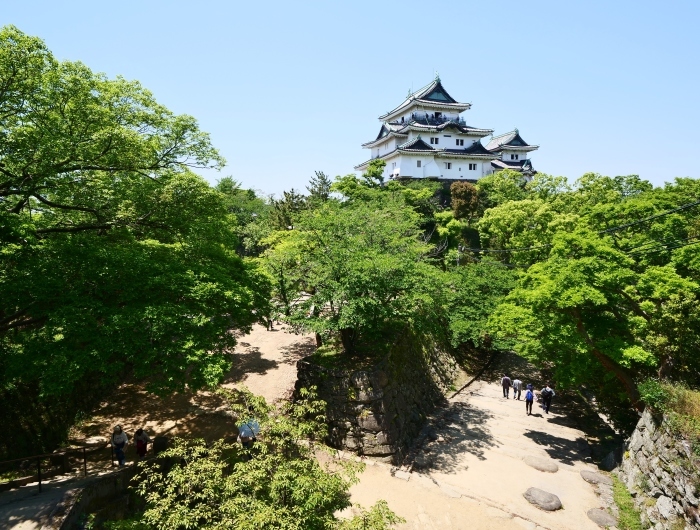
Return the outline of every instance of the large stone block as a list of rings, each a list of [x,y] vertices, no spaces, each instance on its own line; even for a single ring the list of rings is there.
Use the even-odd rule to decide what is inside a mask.
[[[368,413],[370,414],[363,414],[358,417],[358,423],[359,427],[365,430],[378,432],[383,430],[384,426],[384,417],[383,415]]]
[[[656,508],[658,512],[664,519],[668,520],[675,515],[675,510],[672,499],[662,494],[657,500],[656,504]]]

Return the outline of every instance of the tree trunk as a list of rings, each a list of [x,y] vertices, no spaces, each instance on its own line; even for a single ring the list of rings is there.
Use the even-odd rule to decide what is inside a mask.
[[[323,345],[323,341],[321,336],[319,333],[315,333],[315,335],[316,347],[319,348]]]
[[[354,348],[355,332],[354,328],[344,328],[340,330],[341,341],[344,349],[346,353],[351,354],[354,352]]]
[[[614,374],[623,387],[634,408],[641,413],[644,409],[644,406],[630,370],[620,365],[599,350],[588,334],[584,326],[580,313],[576,310],[576,323],[577,329],[589,346],[591,352],[596,359],[600,362],[604,369]]]

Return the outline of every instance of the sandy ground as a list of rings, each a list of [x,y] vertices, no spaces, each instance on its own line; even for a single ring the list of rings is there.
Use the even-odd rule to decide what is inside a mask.
[[[569,426],[567,418],[553,411],[546,416],[537,408],[532,416],[526,416],[524,401],[506,400],[498,383],[477,382],[465,395],[458,395],[451,403],[448,424],[436,431],[437,439],[425,454],[428,464],[418,472],[397,472],[392,476],[391,469],[378,463],[368,467],[359,484],[352,488],[352,500],[368,506],[383,497],[393,510],[407,520],[405,529],[453,529],[492,528],[494,524],[533,530],[546,528],[553,530],[593,530],[599,527],[586,517],[586,510],[603,506],[591,486],[579,476],[582,469],[596,470],[595,466],[587,462],[588,450],[583,433]],[[557,495],[565,508],[555,512],[545,512],[530,504],[522,495],[531,486]],[[546,473],[528,466],[523,460],[528,455],[555,462],[560,469],[555,473]]]

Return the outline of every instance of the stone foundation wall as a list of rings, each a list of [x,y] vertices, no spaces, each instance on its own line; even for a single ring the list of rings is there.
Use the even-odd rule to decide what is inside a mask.
[[[419,346],[403,344],[396,347],[388,358],[365,370],[350,371],[328,369],[304,360],[298,362],[298,377],[296,388],[316,386],[320,398],[327,402],[327,415],[329,426],[329,443],[334,447],[354,452],[360,455],[380,456],[399,461],[422,428],[428,415],[445,400],[444,393],[455,377],[457,365],[452,357],[433,348],[426,349]]]
[[[698,490],[700,486],[700,471],[695,463],[689,443],[679,439],[672,433],[666,418],[656,417],[647,409],[641,417],[633,434],[625,444],[623,460],[616,472],[635,498],[635,503],[641,512],[643,524],[658,530],[684,528],[683,518],[688,528],[700,528],[700,512],[698,508]]]

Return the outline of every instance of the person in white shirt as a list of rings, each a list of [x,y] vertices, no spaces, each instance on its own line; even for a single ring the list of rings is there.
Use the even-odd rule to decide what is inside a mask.
[[[513,391],[514,395],[514,399],[520,400],[522,387],[523,384],[521,380],[515,378],[512,382]]]
[[[125,463],[125,450],[128,443],[128,437],[122,428],[120,424],[113,428],[113,432],[111,440],[115,455],[119,463],[119,467],[124,467]]]

